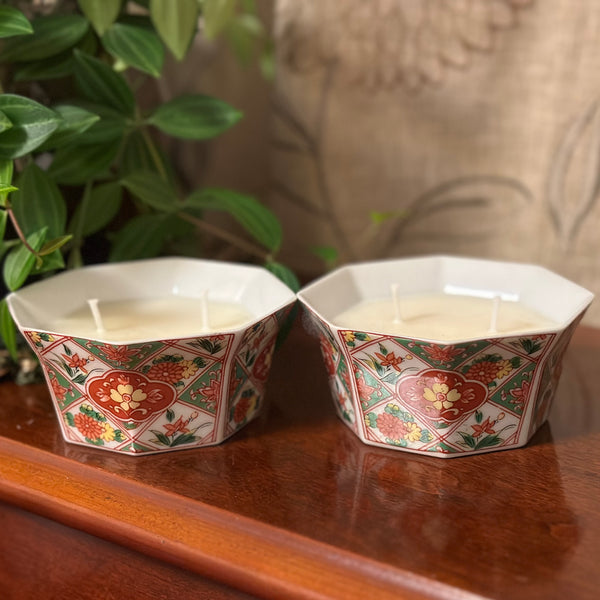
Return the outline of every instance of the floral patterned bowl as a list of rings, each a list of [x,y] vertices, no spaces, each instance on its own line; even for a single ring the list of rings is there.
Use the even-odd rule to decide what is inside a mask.
[[[268,271],[258,267],[194,259],[164,258],[111,265],[102,265],[66,272],[23,288],[7,297],[9,308],[20,330],[40,360],[66,441],[134,455],[219,444],[257,416],[261,405],[278,329],[295,300],[295,295]],[[253,318],[246,325],[216,333],[171,339],[146,339],[132,343],[118,343],[77,337],[48,329],[45,324],[83,304],[91,294],[112,300],[129,297],[150,298],[174,293],[194,297],[208,287],[221,300],[236,300],[248,309]]]
[[[441,457],[460,456],[523,446],[547,418],[561,370],[561,361],[574,330],[593,298],[590,292],[547,270],[537,266],[473,259],[434,256],[356,264],[337,269],[301,290],[297,296],[308,314],[307,324],[318,336],[337,412],[345,424],[366,444]],[[557,324],[552,328],[506,336],[489,334],[481,338],[446,341],[400,337],[383,332],[345,329],[332,324],[336,315],[361,301],[386,297],[391,285],[399,282],[403,293],[443,292],[451,288],[469,290],[503,290]]]

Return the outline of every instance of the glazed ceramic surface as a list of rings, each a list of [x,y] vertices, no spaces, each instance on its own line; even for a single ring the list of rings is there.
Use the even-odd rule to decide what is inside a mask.
[[[155,259],[151,260],[86,268],[68,272],[24,288],[8,297],[9,307],[21,331],[39,358],[58,414],[64,437],[67,441],[130,454],[144,454],[217,444],[237,431],[257,415],[261,407],[277,333],[296,297],[290,290],[263,268],[226,263],[187,259]],[[203,335],[190,332],[190,337],[117,343],[79,337],[48,330],[44,325],[85,302],[91,296],[109,300],[151,297],[179,294],[193,298],[207,288],[216,300],[240,302],[252,313],[252,321],[236,329]]]
[[[562,358],[575,328],[593,298],[590,292],[555,274],[537,266],[472,259],[436,256],[358,264],[339,269],[303,289],[298,295],[310,318],[309,326],[319,336],[321,349],[337,411],[341,418],[364,443],[442,457],[460,456],[525,445],[547,417],[560,374]],[[335,315],[356,303],[385,296],[391,284],[400,283],[402,293],[447,292],[501,294],[505,297],[517,299],[557,324],[551,330],[441,342],[437,340],[399,337],[377,332],[341,328],[332,323]]]

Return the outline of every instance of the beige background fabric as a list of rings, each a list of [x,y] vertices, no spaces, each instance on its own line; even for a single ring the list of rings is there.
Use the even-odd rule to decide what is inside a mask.
[[[277,76],[271,87],[261,77],[256,66],[243,70],[227,51],[202,44],[196,48],[196,60],[172,70],[163,95],[182,91],[211,93],[244,110],[246,118],[233,129],[204,148],[185,144],[175,147],[176,161],[192,183],[228,186],[255,195],[270,205],[283,222],[285,241],[280,258],[307,278],[323,273],[324,263],[311,252],[312,246],[332,246],[338,250],[341,262],[434,253],[447,253],[531,262],[546,266],[600,294],[600,204],[600,2],[592,0],[300,0],[264,0],[259,3],[264,19],[272,20],[277,52]],[[209,252],[228,260],[242,258],[229,247],[214,242]],[[600,326],[600,303],[595,301],[585,321]],[[371,211],[390,215],[381,225],[372,224]]]
[[[600,143],[600,1],[588,0],[276,0],[275,29],[278,51],[278,70],[273,99],[271,158],[271,204],[283,221],[286,239],[283,258],[301,272],[317,273],[324,267],[308,248],[328,244],[337,248],[342,262],[428,253],[450,253],[540,263],[600,293],[599,227]],[[370,211],[394,215],[378,226],[371,224]],[[600,325],[599,301],[588,313],[587,321]]]

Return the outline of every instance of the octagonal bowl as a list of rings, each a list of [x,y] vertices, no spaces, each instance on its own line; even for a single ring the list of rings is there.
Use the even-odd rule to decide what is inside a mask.
[[[366,444],[439,457],[455,457],[524,446],[547,418],[560,376],[562,359],[575,328],[594,297],[592,293],[568,280],[539,266],[450,256],[431,256],[354,264],[339,268],[302,289],[297,297],[305,309],[307,326],[317,334],[337,412],[344,423]],[[509,303],[518,303],[540,316],[541,325],[513,331],[491,330],[447,339],[430,332],[425,336],[396,334],[386,330],[339,322],[339,315],[352,307],[389,296],[392,286],[400,297],[435,294],[443,298],[457,294],[476,298],[501,299]]]
[[[28,286],[7,296],[8,306],[20,330],[40,361],[65,440],[69,442],[134,455],[153,453],[218,444],[252,420],[260,411],[278,329],[295,300],[293,292],[267,271],[259,267],[205,260],[177,258],[163,258],[124,263],[93,266],[66,272]],[[105,333],[82,334],[61,328],[61,318],[95,298],[101,303],[118,301],[184,298],[200,305],[207,294],[209,301],[237,304],[244,307],[247,317],[241,324],[201,332],[192,322],[183,334],[116,341]]]

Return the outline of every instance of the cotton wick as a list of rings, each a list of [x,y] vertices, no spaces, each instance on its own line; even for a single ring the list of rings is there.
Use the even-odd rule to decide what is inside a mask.
[[[104,326],[100,311],[98,307],[98,299],[88,299],[87,301],[91,311],[96,327],[97,333],[104,333],[106,330]]]

